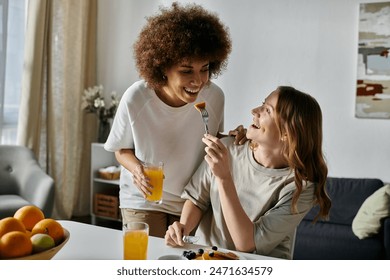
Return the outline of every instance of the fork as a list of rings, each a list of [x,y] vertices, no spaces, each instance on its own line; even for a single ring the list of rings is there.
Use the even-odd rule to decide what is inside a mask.
[[[197,236],[188,236],[184,235],[182,239],[184,243],[191,244],[192,244],[196,243],[199,239],[201,237]]]
[[[207,110],[204,108],[199,108],[204,124],[205,128],[206,134],[209,134],[208,126],[208,122],[209,116]]]

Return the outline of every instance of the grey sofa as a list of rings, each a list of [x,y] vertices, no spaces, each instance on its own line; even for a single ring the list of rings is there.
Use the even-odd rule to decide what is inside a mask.
[[[25,205],[33,204],[40,208],[44,213],[46,217],[51,217],[54,203],[54,180],[42,170],[32,151],[26,147],[14,145],[0,145],[0,219],[6,217],[13,216],[17,209]]]
[[[318,212],[318,207],[313,208],[305,217],[297,228],[294,253],[294,259],[313,260],[349,260],[390,259],[390,217],[386,217],[382,220],[379,234],[365,239],[360,239],[353,233],[352,226],[352,222],[358,211],[365,200],[385,184],[379,179],[360,178],[327,178],[327,185],[328,192],[332,200],[332,207],[330,211],[330,218],[326,221],[320,221],[315,224],[311,223]]]

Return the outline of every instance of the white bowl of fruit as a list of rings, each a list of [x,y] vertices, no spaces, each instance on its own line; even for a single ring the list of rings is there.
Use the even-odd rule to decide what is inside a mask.
[[[46,218],[41,210],[37,207],[33,205],[29,205],[19,208],[12,217],[7,217],[0,220],[0,259],[17,260],[48,260],[54,257],[68,241],[70,237],[70,233],[57,221],[51,218]]]

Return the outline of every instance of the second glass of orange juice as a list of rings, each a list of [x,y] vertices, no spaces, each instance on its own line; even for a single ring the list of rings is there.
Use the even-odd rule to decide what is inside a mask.
[[[162,202],[163,186],[163,181],[164,177],[163,168],[164,165],[162,161],[157,164],[147,163],[143,163],[144,174],[150,179],[150,180],[149,184],[153,186],[152,193],[151,195],[147,195],[146,200],[152,203],[159,204],[163,203]]]
[[[149,232],[149,228],[148,224],[141,222],[131,222],[123,225],[123,260],[147,260],[148,240]]]

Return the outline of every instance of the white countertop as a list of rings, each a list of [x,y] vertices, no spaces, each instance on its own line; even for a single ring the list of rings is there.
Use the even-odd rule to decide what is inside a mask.
[[[58,221],[70,232],[70,238],[63,248],[53,257],[53,260],[123,260],[123,249],[122,231],[78,222],[63,220]],[[185,249],[186,250],[197,249],[205,246],[195,245],[197,244],[186,245],[186,247],[172,247],[165,245],[164,239],[151,236],[149,237],[148,254],[148,259],[153,260],[157,260],[160,256],[167,255],[181,255]],[[253,254],[239,252],[238,255],[244,259],[251,260],[271,260],[275,258]]]

